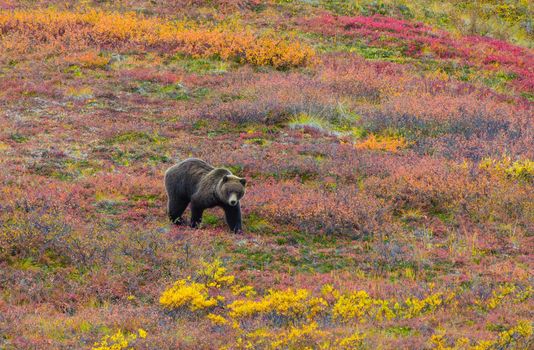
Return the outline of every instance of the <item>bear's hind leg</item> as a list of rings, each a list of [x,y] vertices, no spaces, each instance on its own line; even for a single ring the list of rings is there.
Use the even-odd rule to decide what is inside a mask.
[[[191,227],[194,228],[198,228],[202,220],[202,217],[204,209],[197,206],[194,206],[192,203],[191,210]]]
[[[180,199],[174,198],[168,200],[168,215],[171,222],[177,225],[182,225],[186,223],[182,217],[183,212],[185,211],[189,203],[188,201]]]

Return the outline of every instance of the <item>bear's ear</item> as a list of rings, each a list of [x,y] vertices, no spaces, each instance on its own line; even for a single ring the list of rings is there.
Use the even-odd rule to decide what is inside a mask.
[[[227,183],[228,177],[228,175],[224,175],[222,180],[224,184],[226,181]]]
[[[245,186],[247,182],[248,181],[244,178],[242,178],[239,180],[242,185]]]

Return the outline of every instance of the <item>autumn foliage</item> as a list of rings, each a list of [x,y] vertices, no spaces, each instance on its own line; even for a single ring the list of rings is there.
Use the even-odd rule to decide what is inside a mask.
[[[245,28],[201,27],[192,23],[167,21],[159,18],[149,18],[130,13],[105,12],[97,10],[90,10],[82,12],[72,12],[51,10],[29,11],[14,10],[0,12],[0,29],[4,48],[22,51],[34,49],[36,45],[52,46],[58,50],[72,49],[76,50],[85,47],[114,48],[125,46],[151,48],[182,53],[196,57],[217,57],[251,63],[257,65],[269,65],[279,68],[284,68],[305,65],[311,62],[314,53],[311,48],[296,41],[281,40],[267,36],[260,36]]]
[[[400,49],[405,55],[412,57],[423,57],[431,59],[450,60],[458,64],[477,67],[478,69],[501,70],[513,75],[514,84],[521,90],[531,93],[534,91],[534,73],[532,69],[534,62],[534,54],[531,49],[524,48],[502,41],[480,36],[470,36],[456,37],[444,31],[435,29],[421,23],[414,23],[404,20],[396,19],[379,15],[354,17],[325,15],[303,21],[306,28],[314,32],[334,36],[347,37],[364,40],[366,44],[379,47]]]
[[[0,250],[0,349],[423,349],[434,350],[529,349],[533,342],[534,161],[531,47],[507,39],[468,35],[437,29],[443,13],[460,13],[466,2],[390,1],[335,2],[331,1],[184,0],[174,1],[6,1],[0,1]],[[162,180],[166,168],[188,157],[197,157],[247,178],[247,191],[242,203],[244,235],[228,233],[222,210],[206,210],[200,230],[170,224],[165,212],[166,196]],[[527,17],[515,0],[498,9],[508,16]],[[511,27],[491,24],[513,35]],[[424,7],[414,18],[407,11]]]

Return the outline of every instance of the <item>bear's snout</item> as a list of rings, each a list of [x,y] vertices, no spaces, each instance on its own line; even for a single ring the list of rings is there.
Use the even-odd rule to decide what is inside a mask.
[[[237,196],[235,193],[232,193],[229,198],[228,203],[232,206],[233,206],[237,205],[238,201]]]

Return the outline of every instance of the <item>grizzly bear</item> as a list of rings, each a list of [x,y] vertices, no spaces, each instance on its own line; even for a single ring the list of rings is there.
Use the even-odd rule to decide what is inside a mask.
[[[165,174],[165,185],[168,198],[168,216],[173,223],[180,225],[185,224],[182,215],[189,203],[191,204],[191,227],[196,228],[201,222],[204,210],[218,206],[224,210],[227,224],[234,233],[242,233],[242,225],[240,200],[245,194],[246,180],[232,174],[229,170],[222,168],[216,168],[199,159],[189,158],[169,168]]]

